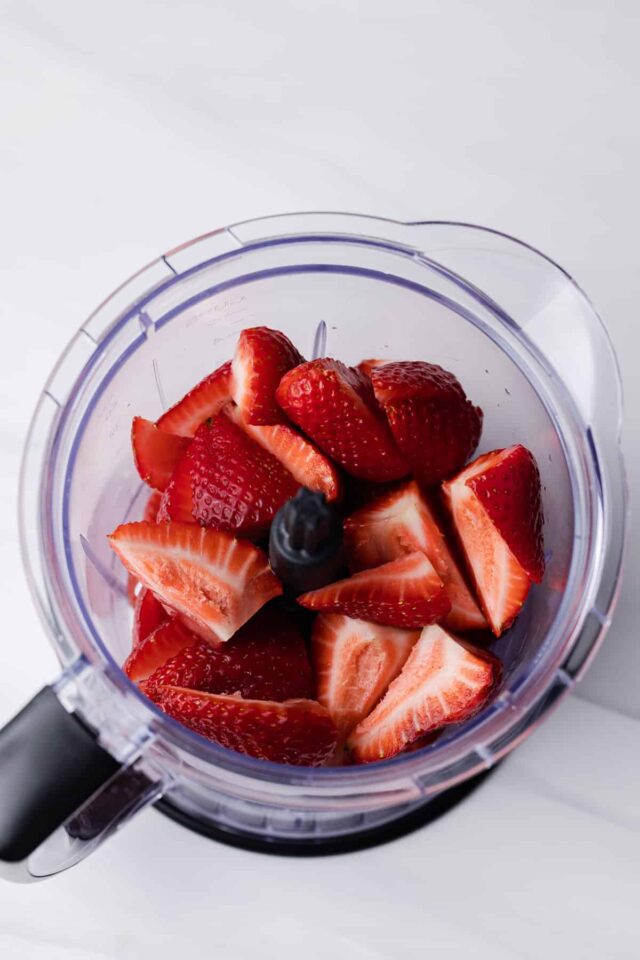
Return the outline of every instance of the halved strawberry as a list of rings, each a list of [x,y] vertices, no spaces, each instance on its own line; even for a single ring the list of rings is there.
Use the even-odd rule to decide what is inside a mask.
[[[258,537],[266,533],[273,518],[282,505],[296,493],[299,484],[278,460],[236,426],[224,412],[202,424],[178,465],[163,498],[158,518],[199,524],[248,537]]]
[[[109,537],[111,546],[127,568],[164,603],[194,621],[204,638],[212,641],[227,640],[267,601],[282,593],[282,587],[270,568],[263,552],[248,542],[240,541],[221,531],[208,530],[193,524],[140,522],[120,525]]]
[[[542,513],[537,468],[532,472],[531,454],[522,447],[513,447],[481,456],[457,476],[443,485],[443,495],[452,515],[455,528],[477,588],[480,601],[496,637],[508,628],[519,613],[531,586],[530,576],[516,555],[514,548],[538,577],[543,571],[542,542]],[[504,534],[498,527],[488,509],[489,504],[493,515],[499,518]]]
[[[448,633],[437,624],[425,628],[410,654],[399,676],[391,684],[385,696],[364,721],[360,722],[349,738],[348,745],[356,762],[370,762],[395,756],[416,739],[447,724],[462,722],[480,710],[486,703],[494,689],[499,676],[499,662],[492,655],[474,648]]]
[[[196,637],[176,618],[170,618],[161,623],[135,646],[123,665],[123,669],[130,679],[138,682],[146,680],[161,666],[185,648],[197,642],[207,645],[203,640],[197,641]]]
[[[372,569],[363,571],[352,576],[298,597],[298,603],[308,609],[325,612],[343,613],[348,616],[386,625],[407,628],[417,628],[444,618],[449,612],[451,605],[441,580],[424,553],[415,552]]]
[[[415,478],[426,485],[435,484],[452,475],[461,468],[477,446],[482,428],[482,411],[468,400],[456,376],[437,365],[419,361],[390,362],[372,369],[371,380],[377,401],[384,409],[397,445],[409,463]]]
[[[417,631],[402,630],[336,614],[320,614],[315,621],[312,634],[312,654],[316,677],[318,700],[327,707],[341,736],[346,736],[358,722],[368,715],[402,667],[419,635]]]
[[[199,692],[175,686],[157,687],[158,703],[165,712],[202,736],[223,746],[257,758],[286,764],[316,766],[322,764],[333,754],[337,741],[337,732],[326,708],[314,701],[305,699],[293,699],[281,703]]]
[[[158,428],[156,424],[141,417],[134,417],[132,425],[131,439],[135,466],[142,480],[158,491],[164,490],[168,484],[176,465],[189,443],[187,438],[167,433]]]
[[[398,450],[388,427],[375,401],[369,379],[359,371],[348,367],[336,360],[321,358],[297,367],[284,376],[276,392],[278,403],[291,419],[350,474],[365,480],[382,481],[400,478],[408,472],[408,466]]]
[[[264,327],[243,329],[239,336],[232,364],[232,395],[244,422],[251,424],[266,425],[284,423],[285,419],[275,397],[277,387],[285,373],[305,360],[283,332]]]
[[[143,586],[136,596],[134,610],[132,648],[134,649],[140,645],[142,641],[168,619],[169,615],[162,604],[152,592]]]
[[[209,418],[215,416],[231,398],[231,361],[227,361],[201,381],[178,402],[162,415],[157,422],[157,426],[163,431],[184,437],[192,437],[203,422]]]
[[[339,473],[335,466],[313,443],[288,424],[279,424],[266,426],[244,423],[237,408],[228,408],[224,410],[244,432],[279,461],[300,485],[324,494],[328,502],[337,501],[342,495],[342,485]]]
[[[466,584],[447,543],[433,507],[414,481],[410,481],[356,511],[344,521],[344,544],[349,568],[353,572],[375,567],[409,553],[419,550],[425,553],[443,582],[452,608],[444,621],[453,630],[470,630],[487,628],[487,621]]]
[[[218,694],[238,694],[247,698],[278,701],[313,697],[313,678],[304,640],[292,617],[278,607],[270,606],[264,607],[227,642],[216,647],[199,640],[184,648],[171,659],[164,663],[149,677],[146,690],[152,697],[155,687],[167,685],[183,687]]]

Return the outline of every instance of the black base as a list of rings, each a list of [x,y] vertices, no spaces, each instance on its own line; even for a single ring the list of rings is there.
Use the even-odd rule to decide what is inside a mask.
[[[487,771],[428,800],[420,807],[385,824],[349,835],[305,840],[284,839],[274,840],[257,836],[237,830],[231,831],[215,825],[183,812],[169,800],[161,799],[154,805],[160,812],[184,826],[206,837],[231,846],[255,852],[282,856],[303,857],[332,855],[353,852],[389,842],[412,832],[433,822],[456,806],[482,785],[492,771]]]

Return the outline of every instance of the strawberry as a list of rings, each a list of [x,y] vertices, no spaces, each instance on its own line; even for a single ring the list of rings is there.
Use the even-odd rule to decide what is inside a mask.
[[[328,502],[334,502],[342,496],[342,484],[337,468],[311,441],[304,437],[290,425],[280,424],[266,426],[249,424],[242,421],[238,408],[227,408],[225,411],[248,436],[276,458],[294,478],[299,485],[324,494]]]
[[[384,360],[371,358],[363,360],[357,365],[357,369],[363,373],[366,376],[370,378],[372,370],[389,362]]]
[[[109,537],[111,546],[127,568],[165,604],[194,621],[204,638],[215,642],[228,639],[267,601],[282,593],[282,587],[272,572],[262,551],[248,542],[240,541],[221,531],[208,530],[193,524],[170,523],[152,524],[143,522],[120,525]]]
[[[313,697],[313,678],[304,640],[291,617],[277,607],[268,604],[240,628],[229,642],[213,647],[200,639],[178,652],[176,656],[159,666],[148,680],[146,690],[149,694],[158,686],[170,685],[218,694],[239,694],[245,698],[277,701]]]
[[[531,587],[531,577],[518,558],[522,558],[539,579],[543,571],[542,540],[542,513],[537,468],[531,454],[525,448],[517,446],[480,456],[457,476],[443,485],[443,495],[452,515],[455,528],[477,588],[479,599],[496,637],[509,627],[520,611]],[[502,531],[493,518],[498,517]]]
[[[175,657],[180,651],[196,642],[197,638],[176,618],[170,618],[161,623],[135,646],[123,665],[123,669],[130,679],[137,682],[147,680],[160,667],[168,660]],[[205,646],[205,641],[198,641]]]
[[[346,736],[358,722],[368,715],[402,667],[419,635],[418,631],[411,631],[380,625],[335,614],[320,614],[315,621],[312,634],[312,653],[316,678],[318,700],[327,707],[341,736]]]
[[[344,521],[344,537],[345,549],[350,570],[355,572],[377,566],[417,550],[425,553],[443,582],[451,604],[451,610],[444,622],[453,630],[485,629],[488,623],[469,590],[449,548],[433,507],[420,490],[415,481],[411,481],[380,497],[372,503],[361,508]]]
[[[249,424],[266,425],[284,423],[285,419],[275,397],[277,387],[285,373],[305,361],[288,338],[281,332],[265,327],[256,327],[243,330],[239,336],[232,364],[232,395],[244,421]]]
[[[462,722],[480,710],[486,703],[494,689],[499,676],[499,663],[492,655],[472,647],[448,633],[439,624],[425,627],[410,654],[400,674],[391,684],[386,694],[366,719],[360,722],[348,739],[348,745],[356,762],[370,762],[395,756],[416,739],[447,724]]]
[[[136,596],[134,610],[133,635],[133,649],[139,646],[145,638],[168,619],[168,615],[163,605],[151,591],[142,587]]]
[[[337,732],[326,708],[313,700],[293,699],[281,703],[199,692],[179,687],[166,685],[158,687],[156,693],[158,703],[165,712],[200,735],[223,746],[257,758],[286,764],[316,766],[322,764],[332,755],[337,743]]]
[[[363,571],[352,576],[298,597],[298,603],[308,609],[324,612],[335,612],[385,625],[407,628],[420,627],[444,618],[451,608],[442,581],[423,552],[414,552],[373,569]]]
[[[158,429],[183,437],[193,437],[201,424],[207,419],[216,415],[231,398],[231,361],[227,361],[201,381],[178,402],[162,415],[157,422]]]
[[[278,402],[287,415],[327,453],[349,473],[364,480],[381,481],[400,478],[408,472],[408,467],[398,450],[388,427],[375,402],[370,382],[366,376],[336,360],[322,358],[298,366],[283,377],[276,392]]]
[[[296,493],[299,485],[279,461],[248,436],[222,412],[211,420],[202,424],[178,465],[163,498],[158,519],[192,522],[248,537],[258,537],[266,533],[274,516],[281,506]]]
[[[371,370],[371,380],[377,401],[384,409],[397,445],[408,461],[416,480],[426,485],[435,484],[452,475],[462,467],[477,446],[482,428],[482,411],[468,401],[460,383],[453,374],[436,365],[420,361],[386,363]]]
[[[153,491],[149,497],[144,510],[143,519],[149,522],[155,523],[157,518],[158,511],[160,507],[162,496],[161,492],[157,491]]]
[[[162,431],[152,422],[140,417],[133,418],[131,438],[135,465],[142,480],[160,492],[166,488],[176,465],[189,443],[189,439]]]

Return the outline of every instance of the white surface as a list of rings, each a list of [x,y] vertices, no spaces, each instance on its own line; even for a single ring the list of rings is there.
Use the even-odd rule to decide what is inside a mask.
[[[637,114],[640,74],[637,50],[640,9],[635,2],[402,2],[165,2],[0,2],[0,322],[5,346],[0,357],[0,561],[4,641],[0,648],[0,721],[56,672],[26,589],[18,557],[15,502],[21,445],[40,386],[66,340],[105,294],[142,264],[169,247],[229,221],[295,209],[342,209],[407,218],[448,218],[483,223],[527,239],[566,266],[586,288],[607,323],[619,353],[626,389],[626,447],[632,496],[640,491],[637,226],[640,149]],[[182,949],[194,957],[306,957],[601,958],[636,957],[640,705],[637,587],[629,576],[605,646],[579,693],[464,806],[422,833],[372,852],[318,861],[268,859],[215,846],[148,812],[84,865],[55,880],[28,888],[3,886],[0,898],[0,955],[13,959],[174,957]],[[640,566],[638,517],[633,520],[627,569]]]

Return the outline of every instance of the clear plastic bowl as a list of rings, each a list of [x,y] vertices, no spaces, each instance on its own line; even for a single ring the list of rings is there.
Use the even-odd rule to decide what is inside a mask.
[[[493,765],[525,738],[585,670],[609,621],[618,583],[625,529],[625,484],[619,441],[621,406],[619,376],[609,338],[587,298],[562,269],[526,244],[484,228],[448,223],[406,223],[342,214],[300,214],[252,221],[224,228],[167,253],[124,284],[88,319],[63,354],[40,398],[26,448],[20,508],[25,562],[38,608],[64,670],[54,688],[61,702],[95,732],[100,744],[122,765],[117,776],[73,820],[108,802],[97,832],[72,830],[68,821],[29,857],[29,876],[45,876],[77,861],[141,807],[164,796],[184,816],[250,837],[304,842],[353,834],[393,820]],[[125,595],[125,574],[107,545],[106,534],[124,520],[140,518],[145,495],[130,456],[130,425],[134,413],[154,419],[197,381],[230,356],[240,329],[264,323],[282,330],[308,355],[320,320],[328,330],[327,354],[354,363],[365,357],[429,359],[454,372],[485,415],[480,451],[521,441],[535,453],[542,474],[547,572],[542,586],[535,587],[517,624],[494,645],[506,668],[502,687],[490,705],[470,722],[450,729],[432,745],[385,762],[346,768],[297,768],[255,760],[205,741],[158,711],[120,671],[130,640],[131,609]]]

